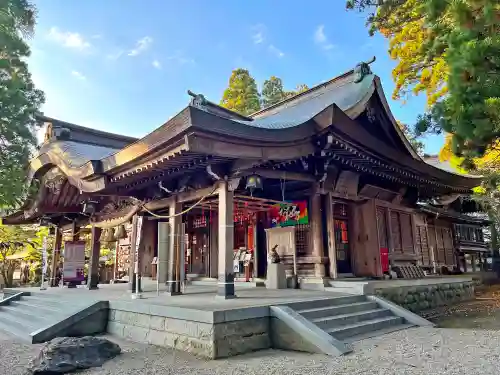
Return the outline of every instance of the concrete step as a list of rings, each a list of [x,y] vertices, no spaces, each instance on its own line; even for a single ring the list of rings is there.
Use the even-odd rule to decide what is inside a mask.
[[[354,324],[360,322],[372,320],[374,319],[388,317],[392,315],[390,311],[386,309],[376,308],[376,309],[365,311],[361,311],[338,315],[328,316],[314,319],[311,321],[320,328],[324,330],[328,330],[337,327],[349,325]]]
[[[404,323],[404,319],[393,315],[390,316],[377,318],[375,319],[367,320],[350,324],[332,328],[326,330],[331,336],[339,340],[344,340],[356,336],[376,331],[387,328],[387,327],[400,325]]]
[[[348,296],[329,298],[318,299],[311,301],[303,301],[289,303],[285,304],[295,311],[304,311],[304,310],[321,308],[337,306],[342,305],[347,305],[360,302],[366,302],[366,297],[364,296],[352,295],[354,296]]]
[[[17,309],[3,309],[3,307],[0,311],[1,315],[0,320],[8,322],[12,324],[17,325],[26,331],[31,332],[39,328],[45,323],[39,318],[35,318],[18,313]]]
[[[11,302],[10,305],[22,309],[38,311],[42,315],[46,314],[50,316],[51,315],[58,314],[61,310],[60,306],[45,303],[38,301],[29,299],[22,296],[21,300]]]
[[[378,337],[387,334],[401,330],[409,329],[416,326],[408,323],[402,323],[404,324],[392,325],[375,331],[365,332],[365,333],[349,337],[343,340],[346,343],[351,343],[362,340],[374,337]]]
[[[48,324],[54,317],[58,315],[58,313],[54,313],[49,315],[44,314],[40,314],[40,310],[30,309],[22,309],[17,306],[7,305],[0,307],[0,314],[3,312],[12,313],[17,315],[22,318],[27,319],[31,321],[40,321],[41,324]],[[0,319],[1,319],[3,315],[0,315]]]
[[[375,302],[369,301],[365,301],[348,304],[335,306],[331,306],[315,308],[310,308],[303,310],[296,311],[305,318],[310,320],[327,316],[331,316],[344,314],[357,312],[360,311],[366,311],[375,309],[379,306]]]

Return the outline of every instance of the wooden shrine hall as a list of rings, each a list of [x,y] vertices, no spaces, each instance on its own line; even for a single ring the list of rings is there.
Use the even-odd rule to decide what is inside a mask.
[[[467,214],[477,208],[466,203],[472,188],[481,184],[478,177],[459,174],[423,159],[413,150],[392,115],[378,77],[372,73],[368,63],[361,63],[349,72],[246,117],[210,102],[203,95],[190,93],[192,100],[183,110],[145,137],[138,139],[82,127],[47,117],[39,118],[47,127],[44,141],[30,165],[29,182],[38,188],[16,212],[4,218],[4,224],[49,223],[61,230],[92,225],[92,253],[90,259],[89,288],[95,287],[101,234],[125,224],[133,229],[127,238],[131,279],[136,258],[141,276],[151,276],[153,258],[166,265],[158,268],[158,280],[168,283],[171,294],[181,293],[180,285],[186,273],[218,279],[218,295],[228,299],[233,296],[241,252],[252,265],[251,276],[265,278],[269,250],[275,248],[286,266],[288,276],[296,275],[301,282],[311,280],[315,282],[350,276],[381,278],[397,266],[411,265],[433,272],[443,268],[468,270],[463,260],[467,253],[478,259],[488,252],[481,229],[487,222]]]

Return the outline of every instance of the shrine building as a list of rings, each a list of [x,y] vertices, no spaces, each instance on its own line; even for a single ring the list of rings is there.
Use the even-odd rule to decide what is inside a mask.
[[[489,252],[481,229],[489,223],[470,214],[478,209],[469,198],[472,189],[480,184],[480,177],[459,174],[435,158],[426,159],[416,153],[394,119],[381,86],[380,78],[372,73],[368,64],[362,62],[355,69],[246,117],[208,101],[203,95],[190,93],[192,100],[182,111],[141,139],[99,131],[47,117],[39,117],[46,126],[45,140],[30,164],[29,181],[36,188],[19,210],[3,219],[4,224],[49,223],[56,228],[56,254],[61,246],[61,232],[69,230],[78,238],[79,229],[91,225],[92,246],[89,286],[95,288],[100,242],[117,240],[118,266],[132,278],[136,256],[140,277],[155,277],[168,284],[171,294],[181,293],[180,283],[187,276],[218,279],[218,295],[228,299],[235,295],[234,283],[245,279],[240,261],[252,262],[251,277],[265,279],[269,252],[274,247],[286,267],[288,277],[296,276],[301,284],[325,282],[330,279],[353,277],[382,278],[410,267],[429,273],[477,270]]]

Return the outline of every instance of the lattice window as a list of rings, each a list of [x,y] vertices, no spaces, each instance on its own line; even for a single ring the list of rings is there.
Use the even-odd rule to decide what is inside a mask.
[[[305,255],[308,253],[308,249],[310,245],[310,225],[308,224],[301,224],[296,226],[295,231],[295,235],[296,249],[297,255]]]
[[[432,266],[430,250],[428,241],[426,227],[424,226],[417,226],[416,231],[416,248],[421,260],[421,264],[425,266]]]

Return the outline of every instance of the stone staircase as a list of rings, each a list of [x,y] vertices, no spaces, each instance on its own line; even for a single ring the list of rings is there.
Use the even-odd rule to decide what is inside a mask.
[[[14,290],[4,295],[4,300],[0,301],[0,330],[8,335],[27,342],[34,343],[44,342],[59,336],[76,336],[104,332],[106,327],[107,319],[108,305],[107,301],[99,301],[77,298],[73,296],[63,296],[51,293],[39,292],[26,292],[20,293]]]
[[[402,316],[396,315],[393,309],[381,306],[377,301],[371,300],[368,296],[360,295],[353,295],[342,297],[293,303],[287,305],[301,316],[321,329],[337,340],[348,343],[375,336],[415,326],[415,324],[411,323]]]

